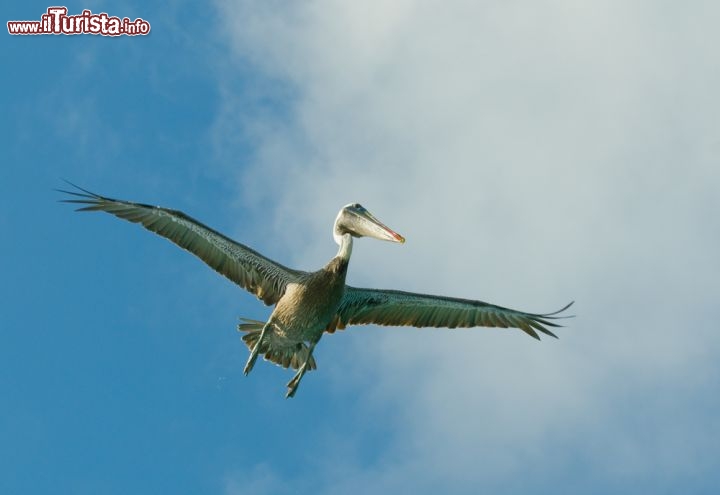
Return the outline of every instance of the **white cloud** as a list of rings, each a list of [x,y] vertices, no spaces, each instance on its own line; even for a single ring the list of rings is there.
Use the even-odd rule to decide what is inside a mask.
[[[469,491],[480,479],[497,486],[521,473],[550,483],[538,465],[552,473],[563,473],[574,460],[589,477],[617,482],[661,473],[658,483],[709,473],[708,456],[718,457],[717,447],[704,440],[707,416],[698,403],[720,371],[713,356],[720,342],[712,320],[718,292],[718,204],[720,132],[714,120],[720,113],[720,66],[711,50],[720,40],[712,21],[720,12],[713,3],[691,2],[679,10],[649,2],[607,2],[592,8],[572,2],[314,2],[298,4],[219,2],[237,56],[285,84],[291,110],[278,119],[269,114],[253,124],[259,146],[257,160],[241,180],[266,193],[276,207],[276,233],[295,249],[295,265],[316,268],[334,253],[329,230],[337,208],[350,201],[360,201],[409,240],[405,247],[359,240],[351,267],[350,282],[477,298],[530,311],[551,310],[575,297],[578,316],[556,341],[534,342],[520,332],[367,330],[367,340],[352,339],[364,361],[351,362],[349,374],[371,376],[376,386],[357,393],[371,400],[392,402],[397,438],[382,463],[372,468],[348,467],[341,477],[322,480],[328,490],[354,477],[376,488],[440,486]],[[521,482],[505,491],[524,491]]]

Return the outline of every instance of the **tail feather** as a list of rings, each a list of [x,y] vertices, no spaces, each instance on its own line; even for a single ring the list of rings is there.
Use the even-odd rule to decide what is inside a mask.
[[[256,330],[261,331],[265,323],[261,321],[257,320],[244,318],[239,319],[243,322],[238,325],[238,330],[247,332],[248,331]]]
[[[285,368],[299,369],[308,357],[309,348],[304,343],[300,343],[289,345],[284,345],[274,341],[271,333],[267,333],[259,349],[259,354],[263,355],[265,359]],[[246,332],[242,339],[251,351],[258,341],[262,329],[266,323],[256,320],[241,318],[242,323],[238,324],[238,331]],[[313,370],[317,369],[316,363],[314,358],[311,354],[308,364],[308,370]]]

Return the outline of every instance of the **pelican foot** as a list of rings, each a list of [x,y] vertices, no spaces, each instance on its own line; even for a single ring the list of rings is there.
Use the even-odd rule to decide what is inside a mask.
[[[288,390],[286,394],[286,398],[290,398],[294,397],[301,380],[306,370],[306,366],[304,363],[295,375],[287,384]]]
[[[253,351],[250,356],[244,368],[243,373],[246,377],[248,375],[253,368],[257,359],[258,355],[254,348]]]
[[[308,353],[304,362],[300,367],[294,377],[287,383],[288,390],[286,394],[286,398],[294,397],[301,380],[305,373],[309,365],[317,341],[311,343],[308,349]]]
[[[263,326],[257,341],[253,347],[251,353],[245,366],[243,372],[246,377],[253,368],[258,357],[260,348],[263,343],[263,341],[270,323],[268,323]]]

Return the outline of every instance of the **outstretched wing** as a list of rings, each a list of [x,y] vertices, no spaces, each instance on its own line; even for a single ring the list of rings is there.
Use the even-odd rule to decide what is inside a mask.
[[[134,223],[139,223],[148,230],[162,236],[195,255],[216,271],[255,295],[269,305],[277,302],[283,294],[288,283],[296,281],[303,272],[290,269],[263,256],[245,245],[238,243],[179,211],[104,197],[71,184],[82,192],[58,190],[80,199],[66,199],[61,201],[87,206],[80,207],[76,211],[103,211]]]
[[[338,311],[337,328],[342,329],[349,325],[373,324],[388,326],[443,327],[449,328],[482,326],[487,327],[519,328],[531,336],[539,340],[537,331],[558,338],[547,327],[560,327],[551,320],[568,317],[557,315],[571,306],[572,302],[556,312],[544,314],[526,313],[479,301],[390,290],[366,289],[347,286]]]

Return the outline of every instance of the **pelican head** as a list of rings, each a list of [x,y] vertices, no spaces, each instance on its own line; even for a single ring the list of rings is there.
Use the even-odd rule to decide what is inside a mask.
[[[340,240],[345,233],[349,234],[353,237],[369,237],[377,239],[400,243],[405,243],[405,238],[382,223],[376,218],[366,209],[358,203],[352,203],[343,207],[338,214],[334,226],[333,234],[337,243],[341,244]]]

